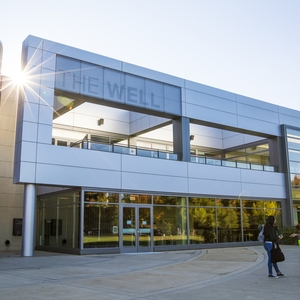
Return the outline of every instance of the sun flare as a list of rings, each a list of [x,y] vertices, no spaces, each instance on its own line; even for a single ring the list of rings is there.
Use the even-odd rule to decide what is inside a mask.
[[[18,72],[14,75],[13,75],[12,79],[15,85],[19,87],[23,86],[24,85],[25,85],[28,80],[28,76],[25,71],[20,71]]]

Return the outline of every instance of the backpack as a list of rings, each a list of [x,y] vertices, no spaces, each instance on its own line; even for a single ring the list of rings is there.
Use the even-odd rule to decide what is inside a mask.
[[[258,237],[258,241],[260,242],[264,242],[264,237],[265,239],[264,234],[264,225],[262,225],[262,226],[259,233]]]

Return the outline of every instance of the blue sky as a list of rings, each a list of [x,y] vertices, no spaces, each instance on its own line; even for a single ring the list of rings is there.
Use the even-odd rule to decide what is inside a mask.
[[[268,102],[300,110],[300,0],[143,0],[27,0],[1,0],[0,21],[0,38],[4,49],[2,68],[3,75],[13,75],[18,69],[21,56],[21,44],[28,35],[33,35],[131,63],[218,88]]]

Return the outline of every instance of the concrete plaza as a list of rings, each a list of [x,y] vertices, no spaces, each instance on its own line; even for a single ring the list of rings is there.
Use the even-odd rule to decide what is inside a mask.
[[[239,299],[297,299],[299,295],[300,271],[300,248],[296,246],[281,245],[286,258],[279,266],[282,272],[288,275],[284,278],[274,279],[268,278],[266,253],[261,245],[252,247],[243,247],[161,252],[141,254],[108,254],[79,256],[35,251],[34,257],[21,257],[20,253],[10,252],[0,252],[0,299],[39,299],[146,299],[171,299],[176,300],[191,299]]]

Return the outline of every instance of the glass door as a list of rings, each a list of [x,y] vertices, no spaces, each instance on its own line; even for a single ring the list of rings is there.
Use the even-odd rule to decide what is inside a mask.
[[[122,247],[121,252],[125,253],[144,252],[149,252],[153,251],[153,239],[152,234],[153,230],[152,225],[152,210],[151,206],[143,205],[124,205],[122,208],[122,212],[121,216],[122,220],[121,243]]]

